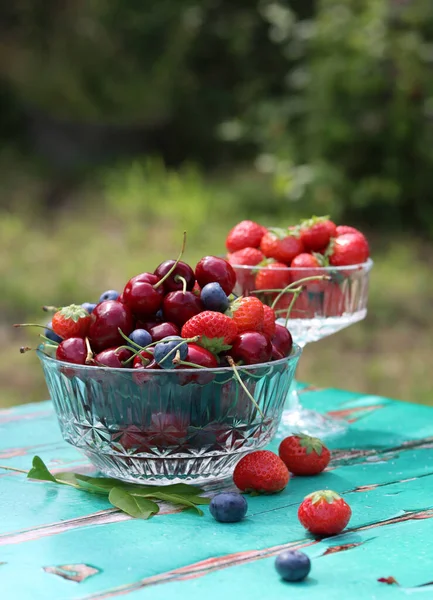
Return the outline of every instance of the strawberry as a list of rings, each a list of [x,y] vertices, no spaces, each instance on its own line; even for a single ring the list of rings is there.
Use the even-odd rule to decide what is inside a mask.
[[[263,305],[264,313],[263,326],[262,330],[263,334],[272,339],[275,333],[276,327],[276,315],[273,309],[267,305]]]
[[[72,304],[71,306],[64,307],[55,313],[52,319],[52,328],[56,334],[65,339],[74,337],[75,338],[85,338],[87,335],[91,321],[91,317],[87,311],[80,306]]]
[[[254,266],[258,264],[265,258],[263,254],[259,249],[251,247],[247,247],[227,255],[227,260],[234,266],[239,265]]]
[[[256,248],[248,247],[230,254],[228,254],[227,259],[233,267],[235,271],[238,285],[242,294],[246,295],[251,291],[255,289],[255,269],[246,267],[254,266],[263,261],[265,257],[261,251]]]
[[[362,235],[363,235],[359,230],[351,226],[343,225],[341,225],[336,227],[335,237],[337,237],[343,235],[347,233],[356,233]]]
[[[316,475],[323,471],[329,463],[330,459],[330,452],[320,439],[301,434],[295,434],[284,439],[279,446],[279,455],[291,473],[295,475]]]
[[[244,220],[231,229],[226,239],[226,247],[229,252],[235,252],[244,248],[249,247],[258,248],[264,233],[264,228],[260,225],[252,221]]]
[[[302,222],[300,226],[300,239],[307,250],[314,251],[318,251],[327,246],[331,238],[336,236],[336,225],[326,217],[313,217]]]
[[[323,309],[323,313],[326,317],[341,316],[345,310],[346,301],[345,296],[340,287],[337,283],[329,282],[324,291]]]
[[[311,493],[305,497],[298,510],[298,517],[302,525],[309,531],[315,535],[320,536],[327,536],[339,534],[345,528],[349,521],[352,513],[350,507],[336,492],[329,490],[322,490]]]
[[[192,291],[193,294],[199,297],[200,297],[201,291],[201,289],[199,285],[196,280],[191,291]]]
[[[259,269],[256,276],[255,285],[255,290],[276,289],[281,290],[288,286],[291,280],[290,276],[290,272],[286,264],[275,262]]]
[[[189,319],[183,326],[181,334],[183,338],[192,338],[196,336],[200,336],[198,344],[214,353],[218,353],[229,349],[238,332],[237,326],[233,319],[221,313],[212,311],[204,311]]]
[[[300,239],[294,233],[279,229],[272,229],[265,234],[261,240],[260,249],[266,257],[273,258],[281,263],[290,264],[294,257],[303,252],[304,248]]]
[[[290,314],[290,319],[297,319],[314,318],[314,310],[312,305],[311,305],[307,290],[304,290],[297,298],[292,306]],[[288,310],[291,304],[293,297],[293,293],[286,293],[279,299],[274,307],[278,318],[286,318]]]
[[[293,259],[290,266],[293,269],[300,269],[300,271],[293,271],[291,274],[293,282],[310,277],[316,277],[327,274],[326,272],[321,270],[321,267],[325,266],[325,258],[319,254],[302,253]],[[305,284],[307,289],[312,292],[321,292],[326,286],[327,281],[318,279],[317,281],[312,281]]]
[[[332,240],[327,253],[329,257],[329,261],[332,266],[343,266],[363,263],[369,258],[369,247],[365,237],[356,233],[346,233]]]
[[[264,318],[264,308],[262,302],[257,298],[253,296],[239,298],[233,302],[229,310],[236,325],[239,333],[250,331],[262,331]]]
[[[275,493],[281,491],[287,486],[290,476],[286,466],[282,460],[275,454],[268,450],[259,450],[246,455],[238,463],[235,468],[233,475],[233,480],[236,486],[242,491],[246,492],[269,493]]]

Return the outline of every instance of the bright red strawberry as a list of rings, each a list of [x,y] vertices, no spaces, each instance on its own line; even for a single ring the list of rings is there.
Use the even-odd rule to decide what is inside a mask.
[[[250,247],[246,247],[238,251],[229,254],[227,258],[232,266],[241,265],[250,266],[254,266],[258,264],[265,258],[263,254],[259,249]]]
[[[235,322],[238,329],[238,333],[249,331],[262,331],[264,318],[264,310],[263,303],[257,298],[253,296],[249,296],[240,298],[233,302],[230,308],[233,321]]]
[[[312,493],[306,496],[300,506],[298,512],[298,517],[302,525],[313,534],[319,536],[329,536],[339,534],[347,525],[351,517],[352,512],[350,507],[336,492],[329,490],[320,490]]]
[[[236,486],[242,491],[248,492],[269,493],[275,493],[284,489],[288,484],[290,477],[288,470],[283,461],[274,453],[268,450],[259,450],[251,453],[243,457],[236,466],[233,475],[233,480]]]
[[[200,297],[201,291],[201,289],[199,285],[196,280],[196,282],[194,284],[192,291],[196,296]]]
[[[181,334],[183,338],[192,338],[200,335],[200,339],[197,343],[214,353],[218,353],[224,350],[228,350],[238,332],[236,324],[231,318],[221,313],[212,311],[204,311],[194,316],[185,323],[182,328]]]
[[[256,276],[255,287],[257,290],[274,289],[280,290],[285,288],[291,283],[290,272],[287,266],[282,263],[276,262],[259,269]]]
[[[327,246],[331,238],[336,236],[336,225],[326,217],[314,217],[302,222],[300,226],[300,238],[306,249],[312,251],[318,251]]]
[[[263,326],[262,330],[263,334],[272,339],[275,333],[276,329],[276,315],[273,309],[267,305],[263,305],[264,313]]]
[[[357,229],[351,226],[343,225],[341,225],[336,227],[335,237],[346,234],[347,233],[356,233],[361,235],[365,235]]]
[[[252,221],[244,220],[231,229],[226,239],[226,247],[229,252],[235,252],[244,248],[251,247],[255,248],[259,247],[264,231],[262,226]]]
[[[52,328],[56,334],[65,339],[75,337],[85,338],[87,335],[91,321],[91,317],[87,311],[80,306],[72,304],[72,305],[63,308],[55,313],[52,319]]]
[[[278,229],[271,229],[263,237],[261,241],[260,248],[264,255],[269,258],[273,258],[277,261],[287,265],[290,264],[293,258],[304,251],[304,247],[302,241],[294,233],[290,233],[286,230]]]
[[[369,258],[369,247],[367,241],[363,235],[352,233],[346,233],[332,240],[328,253],[329,257],[329,261],[332,266],[343,266],[363,263]]]
[[[288,468],[289,472],[295,475],[316,475],[323,471],[329,463],[330,459],[330,452],[320,439],[301,434],[295,434],[284,439],[279,446],[279,455]]]

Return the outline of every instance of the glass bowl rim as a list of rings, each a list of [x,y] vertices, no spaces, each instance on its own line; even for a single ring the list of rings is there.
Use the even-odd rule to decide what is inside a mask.
[[[365,272],[369,272],[373,266],[373,261],[370,257],[366,262],[342,266],[329,266],[307,267],[277,267],[274,271],[304,272],[319,271],[332,272],[336,271],[355,272],[360,271]],[[269,265],[258,266],[260,265],[238,265],[230,263],[233,269],[261,270],[266,269]]]
[[[64,367],[70,369],[83,369],[95,372],[97,371],[122,374],[131,373],[139,374],[139,370],[132,368],[113,368],[104,366],[86,365],[81,365],[58,360],[44,353],[39,347],[36,352],[40,360],[47,363],[54,363],[60,367]],[[248,371],[253,371],[261,368],[288,363],[295,359],[299,359],[303,348],[294,342],[292,348],[290,355],[278,360],[250,365],[243,365],[237,366],[237,370]],[[201,372],[206,373],[214,372],[223,373],[233,372],[233,368],[229,366],[227,367],[204,368],[172,369],[147,369],[146,372],[162,375],[179,373],[180,374],[197,374]]]

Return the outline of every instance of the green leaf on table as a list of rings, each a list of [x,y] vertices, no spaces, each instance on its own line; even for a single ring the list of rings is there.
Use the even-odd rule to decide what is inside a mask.
[[[154,498],[165,501],[169,502],[176,505],[181,505],[194,509],[201,517],[204,514],[202,510],[196,506],[196,504],[191,500],[184,496],[179,496],[172,494],[161,492],[155,492],[153,495]]]
[[[159,506],[151,500],[141,497],[133,496],[126,491],[120,488],[113,487],[110,492],[108,499],[112,505],[133,517],[147,519],[159,512]]]
[[[56,479],[50,472],[43,461],[39,456],[34,456],[32,463],[32,467],[27,474],[27,478],[44,481],[50,481],[56,483],[58,483]]]

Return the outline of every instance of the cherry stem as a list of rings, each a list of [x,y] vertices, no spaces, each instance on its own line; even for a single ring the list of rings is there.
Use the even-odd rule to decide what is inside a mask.
[[[326,275],[319,276],[313,276],[304,278],[290,284],[281,290],[272,303],[271,308],[273,309],[278,302],[284,294],[288,292],[293,291],[293,292],[305,283],[312,281],[330,280],[330,277]]]
[[[241,378],[239,374],[238,370],[232,357],[231,356],[227,356],[227,360],[229,364],[233,369],[236,378],[241,386],[260,414],[262,418],[263,420],[264,418],[264,414],[260,408],[257,402],[247,388]]]
[[[181,250],[179,255],[175,262],[170,269],[152,288],[156,289],[170,276],[177,266],[177,265],[182,257],[185,250],[186,240],[186,231],[184,231],[183,234],[183,241]]]
[[[87,336],[85,339],[85,341],[87,352],[86,358],[85,360],[85,364],[88,365],[93,363],[93,352],[91,348],[90,342]]]
[[[180,351],[178,350],[175,357],[172,362],[177,365],[182,365],[200,369],[208,369],[205,366],[190,362],[181,360],[180,355]]]
[[[31,324],[25,323],[27,324],[15,324],[12,326],[16,328],[25,327],[38,327],[49,330],[57,335],[58,335],[53,329],[44,325],[29,323]]]
[[[42,306],[42,310],[45,312],[56,312],[60,310],[61,310],[61,308],[53,306],[44,306],[46,305]]]
[[[287,329],[287,327],[291,312],[293,308],[294,304],[302,292],[303,291],[303,287],[301,286],[295,290],[289,306],[287,310],[287,312],[285,322],[285,326]]]
[[[181,281],[182,283],[182,290],[183,294],[185,294],[187,290],[187,282],[185,278],[179,275],[176,275],[174,279],[176,280],[174,281]]]
[[[39,334],[39,337],[43,339],[45,341],[49,343],[47,344],[55,347],[58,347],[59,343],[52,340],[41,334]]]
[[[20,350],[19,350],[21,354],[23,354],[29,351],[30,351],[34,350],[32,348],[27,346],[20,347]]]
[[[29,472],[21,469],[15,468],[8,466],[0,465],[0,469],[3,469],[9,471],[26,474],[27,475],[28,473]]]

